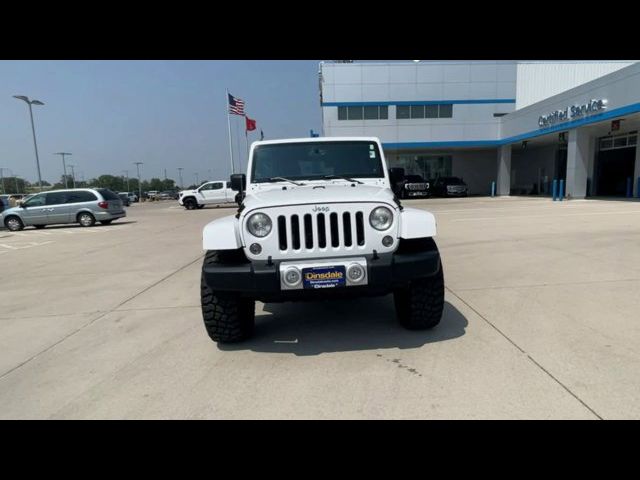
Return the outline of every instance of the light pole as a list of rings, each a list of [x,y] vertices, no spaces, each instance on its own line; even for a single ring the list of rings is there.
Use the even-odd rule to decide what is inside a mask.
[[[75,176],[74,169],[75,165],[69,165],[72,171],[73,187],[75,190],[76,186]]]
[[[123,170],[123,171],[126,175],[127,191],[128,193],[130,190],[129,185],[129,181],[128,170]]]
[[[63,166],[64,180],[65,184],[65,188],[68,188],[68,184],[66,167],[65,160],[65,155],[72,155],[71,153],[63,152],[57,152],[59,153],[55,153],[55,155],[60,155],[62,158]]]
[[[32,105],[44,105],[44,103],[38,100],[29,100],[29,98],[25,96],[19,95],[15,95],[13,97],[24,101],[28,104],[29,108],[32,129],[34,145],[36,157],[37,169],[39,186],[39,190],[42,191],[42,184],[40,167],[38,153],[36,138],[33,116],[32,109]]]
[[[139,189],[139,194],[138,201],[141,202],[142,202],[141,183],[140,171],[139,167],[144,163],[142,162],[134,162],[137,168],[137,172]]]
[[[181,190],[184,190],[184,188],[182,176],[182,172],[183,168],[182,167],[178,167],[177,170],[179,171],[180,185]]]
[[[3,171],[6,169],[1,167],[0,168],[0,182],[2,186],[2,193],[5,194],[6,194]],[[8,170],[7,168],[6,170]]]

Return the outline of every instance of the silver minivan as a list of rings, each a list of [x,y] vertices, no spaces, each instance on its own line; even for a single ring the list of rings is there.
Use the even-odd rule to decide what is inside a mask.
[[[118,195],[110,190],[102,188],[86,188],[82,189],[55,190],[36,194],[17,207],[7,209],[2,214],[3,224],[11,231],[20,231],[26,226],[34,226],[39,229],[52,224],[79,223],[83,227],[93,226],[97,222],[104,224],[110,224],[113,220],[127,216],[122,201]]]

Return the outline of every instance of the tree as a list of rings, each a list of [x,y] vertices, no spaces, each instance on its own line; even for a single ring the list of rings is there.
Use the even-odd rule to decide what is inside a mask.
[[[16,193],[25,193],[29,183],[23,179],[12,176],[9,177],[5,176],[0,184],[0,190],[3,194]]]
[[[70,175],[66,175],[67,181],[67,186],[65,186],[65,176],[63,175],[62,174],[60,181],[52,186],[54,189],[73,188],[73,177]],[[44,186],[44,181],[43,184]]]

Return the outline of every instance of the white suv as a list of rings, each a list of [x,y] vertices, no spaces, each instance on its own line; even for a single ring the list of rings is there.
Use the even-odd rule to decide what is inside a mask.
[[[216,204],[235,203],[237,194],[231,188],[230,181],[211,181],[203,184],[197,189],[180,191],[178,199],[179,204],[183,206],[188,210],[200,209],[207,205]]]
[[[436,234],[436,222],[432,214],[422,210],[403,207],[390,189],[389,176],[381,144],[377,138],[311,138],[256,142],[252,144],[247,175],[231,175],[232,188],[244,195],[237,214],[218,219],[205,226],[203,233],[203,247],[206,252],[201,277],[201,303],[205,327],[212,340],[222,342],[241,341],[253,334],[255,301],[272,302],[358,296],[394,294],[397,315],[401,324],[410,329],[430,328],[440,323],[444,302],[444,281],[439,252],[433,238]]]

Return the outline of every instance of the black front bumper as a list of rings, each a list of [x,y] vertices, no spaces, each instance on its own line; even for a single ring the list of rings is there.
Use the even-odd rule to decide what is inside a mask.
[[[364,255],[367,261],[368,284],[363,286],[316,290],[307,289],[291,290],[281,290],[279,267],[281,261],[273,261],[270,265],[265,261],[236,264],[213,264],[204,266],[203,273],[205,282],[213,291],[234,293],[264,301],[276,301],[327,298],[327,296],[352,296],[385,295],[400,287],[406,286],[411,280],[433,276],[439,272],[441,265],[438,249],[428,251],[369,255]]]

